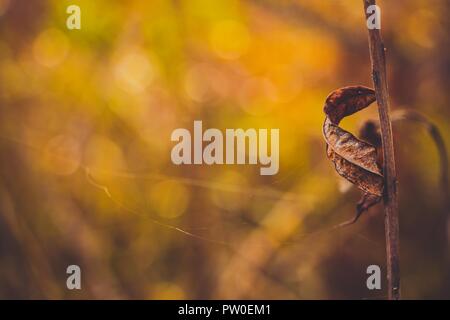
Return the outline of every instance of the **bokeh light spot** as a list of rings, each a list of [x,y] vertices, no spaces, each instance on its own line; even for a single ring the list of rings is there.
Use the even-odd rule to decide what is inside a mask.
[[[69,175],[75,172],[78,168],[80,164],[81,158],[79,144],[74,138],[64,135],[59,135],[51,139],[50,139],[45,148],[44,156],[43,161],[44,167],[53,173],[60,175]]]
[[[171,219],[176,218],[182,215],[185,211],[188,205],[190,197],[189,191],[184,185],[177,181],[173,180],[165,180],[158,183],[153,186],[150,193],[150,200],[152,206],[161,217]]]
[[[84,156],[87,164],[95,169],[101,169],[106,171],[111,170],[115,170],[124,169],[126,166],[123,158],[123,154],[121,148],[113,141],[107,137],[96,135],[91,138],[86,147]]]
[[[219,57],[232,60],[238,58],[246,52],[249,46],[250,40],[250,36],[248,31],[244,24],[234,20],[224,20],[216,23],[212,28],[210,35],[210,43],[212,48]]]
[[[115,69],[115,77],[119,86],[129,93],[135,94],[144,91],[151,83],[154,77],[155,73],[154,67],[149,60],[146,54],[140,50],[129,52],[122,56],[118,62]]]
[[[46,67],[54,67],[58,65],[63,62],[69,52],[70,44],[68,39],[64,33],[57,29],[47,29],[38,36],[34,42],[33,47],[33,52],[35,60],[40,64]]]

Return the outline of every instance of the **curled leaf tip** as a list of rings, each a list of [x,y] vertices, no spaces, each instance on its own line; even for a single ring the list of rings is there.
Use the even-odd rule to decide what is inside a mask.
[[[347,86],[333,91],[326,99],[324,107],[324,111],[333,124],[338,125],[341,120],[345,117],[355,113],[362,109],[364,109],[376,100],[374,90],[364,86]]]

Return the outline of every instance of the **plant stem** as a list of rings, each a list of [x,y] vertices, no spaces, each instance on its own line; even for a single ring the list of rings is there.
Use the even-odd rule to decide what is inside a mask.
[[[389,98],[386,73],[385,50],[379,29],[369,29],[368,32],[370,55],[372,67],[372,75],[378,107],[381,133],[382,139],[383,157],[384,161],[383,166],[383,172],[385,181],[384,186],[385,229],[387,262],[388,296],[389,300],[395,300],[400,299],[400,279],[399,256],[399,230],[398,213],[397,182],[392,131],[391,121],[389,115]],[[366,19],[371,15],[366,13],[368,7],[375,4],[375,0],[363,0]]]

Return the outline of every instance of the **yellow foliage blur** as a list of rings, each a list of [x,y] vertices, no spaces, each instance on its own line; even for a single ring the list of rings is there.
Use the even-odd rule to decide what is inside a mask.
[[[366,28],[361,0],[282,1],[266,0],[93,1],[87,0],[0,0],[0,298],[100,299],[109,298],[172,299],[219,298],[306,299],[385,298],[385,282],[379,292],[368,291],[365,285],[367,265],[385,265],[383,214],[381,205],[369,210],[355,226],[333,230],[333,226],[352,217],[360,194],[356,188],[345,186],[326,157],[322,134],[323,104],[329,92],[343,86],[357,84],[372,86]],[[412,124],[399,124],[394,127],[400,186],[400,216],[403,293],[404,298],[450,298],[449,211],[439,187],[438,154],[427,132]],[[436,123],[450,146],[449,105],[449,0],[378,1],[382,9],[382,31],[387,49],[389,81],[392,109],[408,108],[421,112]],[[175,165],[170,161],[171,133],[175,128],[192,128],[193,120],[202,120],[207,128],[280,128],[280,172],[273,176],[260,176],[258,167],[246,165]],[[66,289],[66,267],[74,263],[83,269],[83,290],[74,292]],[[356,134],[364,120],[377,117],[375,105],[343,122],[343,127]],[[66,7],[75,3],[81,8],[81,30],[66,29]]]

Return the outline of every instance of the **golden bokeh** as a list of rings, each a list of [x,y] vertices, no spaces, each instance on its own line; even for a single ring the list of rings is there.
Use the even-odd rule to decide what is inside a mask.
[[[81,30],[69,30],[66,26],[68,0],[0,0],[0,299],[198,299],[378,299],[386,297],[385,282],[381,291],[368,291],[365,286],[366,266],[375,264],[386,267],[382,204],[372,208],[354,225],[342,229],[333,227],[353,217],[361,192],[341,178],[327,158],[322,130],[324,101],[331,91],[349,85],[373,86],[362,0],[179,0],[129,1],[76,0],[81,10]],[[427,130],[416,123],[393,123],[396,158],[399,175],[402,290],[405,299],[450,298],[450,225],[448,202],[437,149]],[[386,48],[387,68],[392,112],[403,108],[420,112],[434,123],[449,147],[449,0],[378,0],[382,13],[382,33]],[[181,127],[193,132],[194,120],[201,120],[205,129],[280,129],[278,174],[262,177],[259,165],[195,164],[178,166],[171,162],[172,132]],[[378,118],[375,104],[343,120],[342,127],[357,136],[364,121]],[[78,293],[65,289],[65,267],[76,263],[83,269],[83,289]]]

